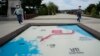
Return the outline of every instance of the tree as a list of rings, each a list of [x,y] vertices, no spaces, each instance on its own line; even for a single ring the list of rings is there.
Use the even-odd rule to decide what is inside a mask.
[[[96,8],[97,12],[96,11],[97,15],[99,15],[100,9],[100,1],[97,5],[97,10]]]
[[[46,5],[44,4],[43,3],[40,7],[38,12],[40,12],[37,14],[42,15],[48,15],[48,9]]]
[[[48,13],[54,15],[55,15],[58,10],[58,8],[54,3],[50,2],[49,3],[47,7],[48,7]]]
[[[91,14],[92,9],[97,6],[95,4],[91,4],[86,8],[85,13]]]
[[[0,15],[6,15],[7,17],[8,5],[8,0],[1,0],[0,3]]]
[[[95,17],[96,15],[96,7],[93,7],[91,11],[91,16]]]
[[[88,15],[93,16],[91,17],[96,17],[100,18],[100,1],[99,3],[95,5],[96,4],[90,4],[85,10],[85,14]]]
[[[29,14],[30,13],[34,13],[36,8],[37,9],[40,7],[42,0],[21,0],[22,4],[22,9],[23,7],[24,11],[27,11],[25,12]],[[27,9],[26,6],[30,7],[34,7],[32,8]]]

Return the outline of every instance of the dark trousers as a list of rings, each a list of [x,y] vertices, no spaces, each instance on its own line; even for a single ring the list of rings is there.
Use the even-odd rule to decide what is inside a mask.
[[[18,16],[17,14],[17,19],[20,24],[22,23],[22,15],[20,13]]]
[[[78,19],[77,17],[77,21],[79,21],[79,23],[81,19],[81,15],[77,15]]]

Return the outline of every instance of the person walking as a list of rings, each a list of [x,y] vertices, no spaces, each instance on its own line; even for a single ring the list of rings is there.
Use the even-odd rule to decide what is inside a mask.
[[[78,16],[77,21],[80,22],[82,13],[81,6],[79,6],[79,9],[77,11],[77,18]]]
[[[16,5],[16,9],[15,9],[14,13],[17,17],[17,19],[20,25],[21,24],[23,23],[24,16],[23,13],[23,9],[19,6],[21,5]]]

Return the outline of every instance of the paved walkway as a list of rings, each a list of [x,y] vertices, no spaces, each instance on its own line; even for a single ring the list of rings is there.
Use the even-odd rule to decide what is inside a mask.
[[[25,20],[23,24],[21,25],[19,25],[17,21],[0,21],[0,37],[4,36],[19,28],[23,26],[28,23],[79,23],[75,20],[78,18],[74,15],[62,14],[56,14],[58,15],[50,16],[52,15],[46,16],[39,16],[34,18],[30,20]],[[81,23],[93,29],[98,31],[99,33],[100,31],[100,19],[93,18],[89,17],[82,17],[82,19]]]

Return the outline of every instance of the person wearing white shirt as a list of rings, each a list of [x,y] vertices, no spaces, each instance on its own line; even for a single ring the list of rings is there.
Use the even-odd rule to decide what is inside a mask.
[[[15,9],[14,13],[17,17],[17,19],[19,23],[19,24],[23,23],[24,16],[23,15],[23,9],[19,6],[21,5],[16,5],[16,9]]]

